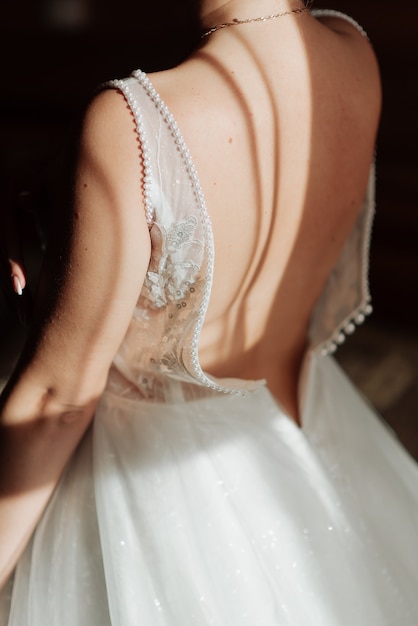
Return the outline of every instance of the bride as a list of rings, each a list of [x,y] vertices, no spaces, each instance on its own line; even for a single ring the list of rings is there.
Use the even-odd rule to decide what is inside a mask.
[[[200,0],[202,43],[178,67],[148,75],[137,69],[129,78],[109,82],[87,107],[80,138],[71,205],[48,248],[27,343],[1,398],[0,509],[2,625],[207,625],[211,624],[412,626],[417,623],[418,475],[414,462],[350,384],[331,355],[371,310],[367,278],[369,240],[374,204],[374,152],[381,105],[379,70],[368,37],[352,19],[332,11],[311,11],[298,0]],[[12,282],[17,293],[25,288],[25,272],[19,259],[11,259]]]

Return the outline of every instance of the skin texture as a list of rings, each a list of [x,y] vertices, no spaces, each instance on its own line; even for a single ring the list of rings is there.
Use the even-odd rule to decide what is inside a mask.
[[[297,421],[297,382],[311,310],[357,216],[368,178],[380,108],[380,85],[375,57],[369,43],[350,25],[337,19],[328,19],[322,24],[307,15],[224,29],[211,36],[203,48],[177,69],[151,76],[153,83],[178,121],[197,169],[213,224],[215,240],[215,274],[211,300],[200,343],[200,356],[203,367],[214,375],[265,378],[279,403]],[[253,8],[227,12],[226,19],[255,15]],[[217,18],[204,20],[209,25],[225,21],[217,12]],[[263,14],[262,8],[257,5],[257,15]]]
[[[202,367],[214,375],[266,379],[279,404],[298,422],[297,386],[310,312],[357,216],[368,178],[380,112],[380,88],[378,68],[371,46],[352,26],[334,18],[319,22],[307,14],[225,29],[214,34],[179,67],[149,76],[177,120],[194,159],[213,225],[216,255],[213,291],[199,346]],[[148,266],[150,243],[143,207],[140,152],[132,117],[121,94],[111,91],[98,94],[85,113],[75,176],[73,204],[63,223],[64,238],[47,255],[28,343],[0,402],[0,585],[8,578],[71,455],[91,422],[113,357],[125,333]],[[202,21],[205,27],[228,20],[278,12],[299,5],[291,2],[236,0],[221,3],[209,0],[202,2]]]

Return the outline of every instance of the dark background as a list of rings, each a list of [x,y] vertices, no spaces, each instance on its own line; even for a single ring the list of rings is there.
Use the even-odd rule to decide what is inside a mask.
[[[102,81],[126,76],[137,67],[150,71],[173,65],[182,58],[197,40],[198,34],[191,36],[193,21],[187,9],[194,0],[160,0],[153,3],[142,0],[37,0],[3,0],[0,28],[0,56],[2,60],[0,111],[0,201],[5,202],[4,192],[9,182],[16,179],[18,189],[31,189],[33,201],[25,219],[47,226],[50,203],[48,184],[53,179],[68,144],[76,133],[78,120],[88,99]],[[330,2],[314,2],[314,8],[332,8],[344,11],[359,21],[369,34],[380,63],[383,87],[383,108],[377,147],[377,214],[375,219],[371,253],[371,286],[375,313],[341,356],[356,383],[364,383],[364,363],[368,364],[369,376],[378,361],[370,356],[373,350],[385,358],[398,349],[413,375],[408,389],[409,399],[400,418],[393,415],[393,405],[379,407],[378,392],[365,391],[400,432],[404,442],[418,455],[418,390],[418,352],[413,350],[405,357],[405,347],[418,346],[416,322],[418,318],[418,258],[417,249],[418,227],[418,116],[417,111],[418,79],[416,70],[418,58],[418,2],[407,0],[397,7],[389,0],[334,0]],[[0,377],[12,362],[21,333],[13,333],[14,319],[0,299],[0,349],[6,364],[0,372]],[[379,383],[384,386],[391,383],[396,366],[392,364]],[[398,428],[398,419],[405,425]]]

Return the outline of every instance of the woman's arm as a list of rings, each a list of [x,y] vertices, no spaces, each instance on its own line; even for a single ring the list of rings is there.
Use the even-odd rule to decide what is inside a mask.
[[[74,181],[74,197],[68,218],[63,213],[65,240],[51,236],[29,338],[18,364],[0,400],[0,585],[4,584],[19,558],[67,463],[91,421],[98,400],[104,388],[112,359],[125,334],[148,267],[150,251],[150,239],[144,214],[141,187],[140,153],[133,119],[121,94],[108,90],[99,95],[88,108],[83,125]]]

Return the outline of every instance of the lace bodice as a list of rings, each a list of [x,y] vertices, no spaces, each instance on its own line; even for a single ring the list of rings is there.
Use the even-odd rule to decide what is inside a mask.
[[[208,303],[212,284],[214,253],[213,234],[200,183],[189,152],[174,118],[144,73],[138,69],[128,78],[111,82],[108,86],[121,90],[134,116],[143,158],[143,192],[152,245],[150,262],[145,281],[127,333],[114,360],[109,383],[119,394],[138,394],[147,399],[165,398],[176,393],[181,380],[183,390],[194,388],[192,393],[246,393],[256,389],[264,381],[246,381],[238,379],[217,380],[203,373],[198,356],[198,342]],[[340,256],[312,313],[309,334],[311,347],[325,354],[332,353],[365,317],[371,310],[367,276],[370,233],[374,207],[374,170],[372,166],[369,183],[357,222]]]

